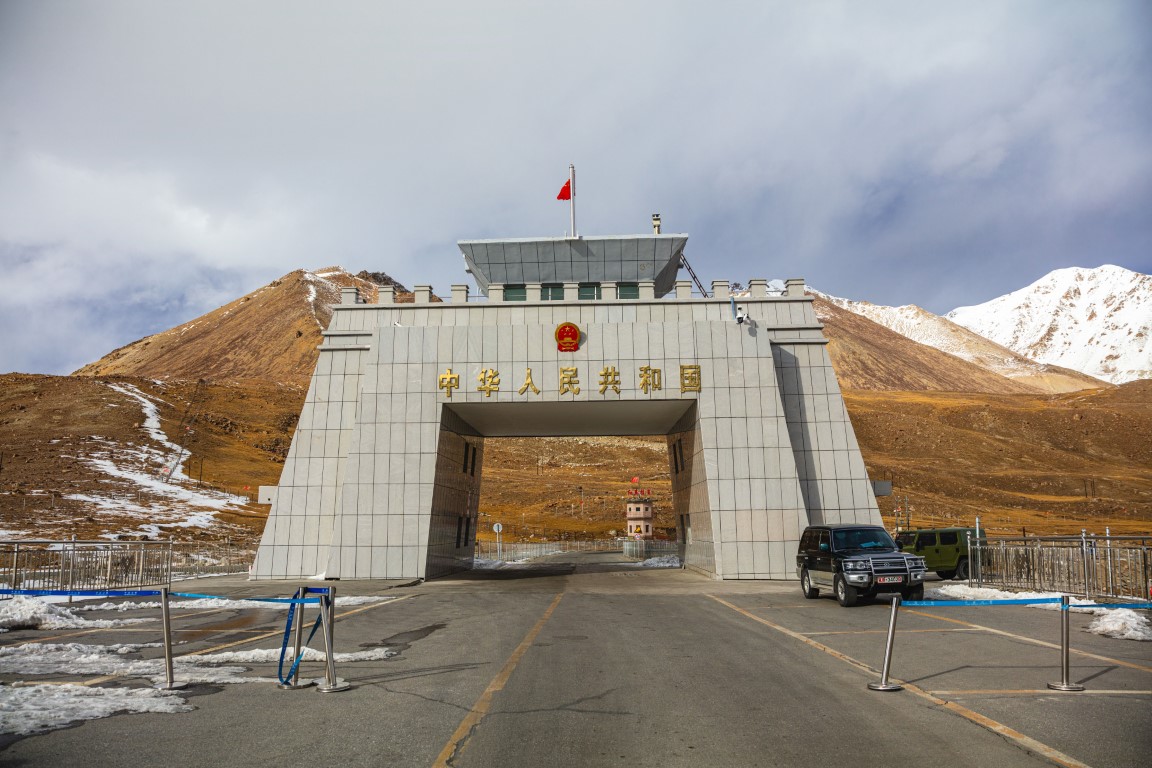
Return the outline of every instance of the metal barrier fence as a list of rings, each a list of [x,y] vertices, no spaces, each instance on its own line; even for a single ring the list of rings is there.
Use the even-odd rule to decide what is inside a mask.
[[[683,559],[682,544],[676,541],[656,540],[630,540],[624,542],[623,552],[624,556],[637,560],[644,560],[656,557],[674,555]]]
[[[527,560],[554,554],[569,552],[618,551],[622,549],[622,542],[613,540],[566,540],[535,542],[498,542],[477,540],[475,547],[475,557],[481,559],[509,561]]]
[[[255,552],[241,547],[196,543],[24,540],[0,542],[0,584],[6,583],[12,589],[56,589],[60,590],[128,588],[171,584],[173,580],[203,575],[247,572]]]
[[[999,586],[1032,591],[1051,591],[1082,595],[1087,599],[1102,598],[1152,599],[1152,536],[1096,536],[1085,533],[1078,537],[1033,537],[970,540],[971,573],[970,584],[981,586]]]

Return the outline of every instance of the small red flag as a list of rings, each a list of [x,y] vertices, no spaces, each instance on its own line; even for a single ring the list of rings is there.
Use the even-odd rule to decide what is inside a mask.
[[[571,200],[571,179],[565,182],[557,196],[558,200]]]
[[[632,483],[637,483],[639,482],[639,478],[637,475],[635,478],[634,476],[631,480]]]

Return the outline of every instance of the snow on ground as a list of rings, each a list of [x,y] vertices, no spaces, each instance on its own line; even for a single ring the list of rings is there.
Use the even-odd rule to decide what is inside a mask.
[[[642,567],[661,568],[679,568],[681,564],[679,557],[675,555],[666,555],[646,559],[638,565]]]
[[[125,712],[175,713],[191,711],[195,708],[177,695],[154,689],[105,688],[76,685],[22,685],[0,687],[0,732],[23,735],[60,728],[77,721],[96,719]]]
[[[192,481],[183,470],[183,461],[174,461],[177,456],[183,457],[186,451],[168,439],[162,428],[156,403],[133,385],[122,383],[108,383],[112,390],[139,403],[144,415],[142,425],[153,445],[121,444],[106,438],[91,436],[100,447],[86,455],[75,456],[103,474],[127,481],[133,490],[100,494],[71,494],[63,498],[82,502],[95,514],[111,514],[119,518],[140,518],[143,522],[134,530],[105,536],[114,539],[126,534],[159,538],[163,529],[196,527],[203,528],[219,526],[215,518],[217,512],[241,508],[248,501],[244,497],[211,489],[190,486]],[[141,490],[149,501],[141,502]]]
[[[31,684],[20,682],[13,685],[0,685],[0,733],[26,734],[63,727],[70,723],[125,712],[181,712],[193,709],[180,696],[151,689],[116,689],[75,685]],[[27,643],[0,647],[0,672],[10,675],[44,675],[113,676],[145,679],[158,684],[167,680],[163,657],[140,658],[142,650],[156,655],[161,643],[99,645],[78,643]],[[68,609],[18,595],[0,604],[0,627],[41,629],[110,627],[156,620],[152,619],[85,620],[73,614],[77,611],[156,609],[160,602],[98,603]],[[177,656],[173,662],[173,679],[186,683],[229,684],[278,682],[274,677],[252,676],[245,665],[280,663],[281,647]],[[172,608],[288,608],[288,604],[245,600],[203,599],[171,601]],[[398,654],[385,647],[333,654],[335,663],[343,663],[386,660]],[[337,606],[363,605],[396,599],[376,596],[349,596],[336,599]],[[326,656],[318,649],[304,648],[304,662],[323,662]]]
[[[175,599],[168,601],[171,610],[190,609],[196,610],[215,609],[247,609],[256,608],[287,609],[290,604],[267,602],[252,600],[240,600],[221,598]],[[123,612],[142,609],[158,609],[162,604],[158,601],[127,601],[123,602],[107,602],[96,604],[86,604],[73,607],[73,611],[114,611]],[[339,607],[356,606],[389,601],[397,598],[384,596],[337,596],[335,606]]]
[[[142,618],[111,620],[106,619],[90,620],[76,616],[71,610],[32,598],[18,595],[9,600],[0,601],[0,630],[5,632],[11,629],[67,629],[80,628],[84,629],[105,628],[156,621],[152,618]]]
[[[1073,612],[1094,614],[1096,617],[1086,630],[1091,633],[1113,638],[1143,641],[1152,641],[1152,623],[1144,616],[1134,610],[1125,608],[1099,608],[1095,603],[1072,596],[1070,600]],[[955,600],[987,600],[1043,598],[1062,597],[1061,593],[1011,592],[983,587],[971,587],[961,584],[951,584],[940,587],[925,589],[926,599]],[[1059,604],[1041,604],[1033,607],[1050,610],[1059,610]]]

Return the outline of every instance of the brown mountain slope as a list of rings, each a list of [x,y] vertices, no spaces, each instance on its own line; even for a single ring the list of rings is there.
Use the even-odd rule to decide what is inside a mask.
[[[358,287],[369,302],[376,302],[379,281],[406,291],[385,275],[364,273],[354,276],[335,266],[314,273],[299,269],[251,293],[187,323],[131,343],[76,371],[75,376],[134,376],[157,379],[226,381],[265,380],[306,388],[317,358],[317,347],[321,342],[321,333],[331,319],[331,305],[340,302],[340,287]]]
[[[918,343],[926,345],[971,363],[988,371],[1025,385],[1038,392],[1059,393],[1107,387],[1109,383],[1067,368],[1035,362],[962,326],[914,305],[891,307],[833,297],[812,290],[813,295],[824,301],[873,321]]]
[[[259,484],[276,484],[303,396],[301,389],[255,382],[197,386],[189,382],[161,383],[148,379],[7,374],[0,376],[0,538],[93,538],[115,536],[131,538],[229,539],[252,543],[263,529],[268,508],[250,502]],[[155,440],[142,400],[154,404],[163,433],[182,447]],[[170,482],[165,476],[182,448],[181,472]],[[181,422],[190,411],[194,416],[188,429],[181,431]]]
[[[824,332],[829,341],[829,352],[842,389],[870,390],[980,392],[999,394],[1036,392],[1032,387],[1011,380],[936,349],[913,341],[860,315],[841,308],[819,297],[815,297],[815,311],[825,327]]]
[[[971,524],[978,514],[993,532],[1018,534],[1025,525],[1030,532],[1055,531],[1075,533],[1082,527],[1101,532],[1106,524],[1120,532],[1148,532],[1152,518],[1152,381],[1145,380],[1107,389],[1057,395],[999,395],[911,392],[904,393],[846,392],[846,401],[871,477],[893,480],[896,496],[909,496],[914,509],[913,524],[960,522]],[[882,509],[890,512],[894,498],[881,498]]]

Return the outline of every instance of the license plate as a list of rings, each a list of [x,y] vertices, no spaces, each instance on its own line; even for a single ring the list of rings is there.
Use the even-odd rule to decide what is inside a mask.
[[[904,577],[902,576],[881,576],[877,578],[877,583],[884,584],[901,583]]]

